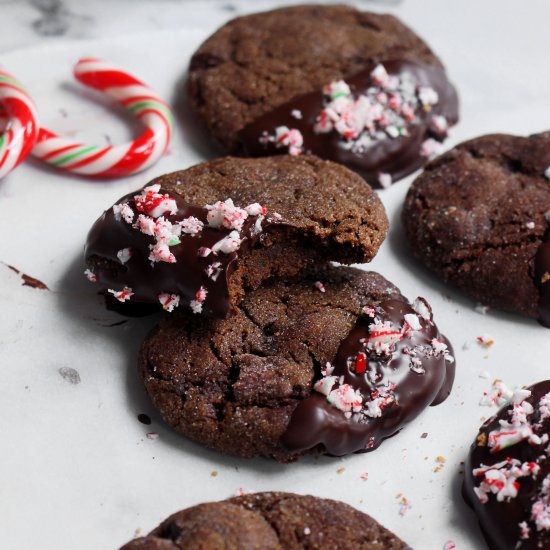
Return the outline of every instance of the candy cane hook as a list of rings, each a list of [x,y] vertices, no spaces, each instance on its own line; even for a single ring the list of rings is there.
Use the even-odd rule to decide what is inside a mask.
[[[0,135],[0,179],[5,176],[27,157],[36,141],[38,134],[37,112],[33,101],[19,82],[7,72],[0,70],[0,114],[3,124],[3,131]]]
[[[84,144],[58,135],[44,128],[40,129],[37,142],[32,151],[33,156],[55,167],[74,173],[87,176],[112,177],[129,175],[142,171],[156,163],[167,149],[173,129],[173,115],[167,104],[146,85],[128,73],[101,60],[94,58],[84,58],[77,63],[74,70],[75,78],[85,85],[100,91],[115,99],[129,111],[141,120],[146,130],[132,142],[115,146],[97,146]]]

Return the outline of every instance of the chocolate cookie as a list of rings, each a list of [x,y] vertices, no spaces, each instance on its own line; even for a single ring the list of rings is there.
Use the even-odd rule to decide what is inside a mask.
[[[440,61],[420,38],[393,16],[362,12],[346,6],[304,5],[244,16],[230,21],[205,41],[191,59],[188,80],[190,102],[212,136],[228,153],[250,156],[262,156],[277,153],[310,153],[344,164],[361,174],[371,185],[386,186],[412,172],[438,151],[450,125],[458,120],[458,99]]]
[[[374,257],[385,236],[388,224],[384,209],[377,195],[355,174],[344,167],[312,156],[302,157],[278,156],[260,159],[223,158],[157,178],[141,191],[122,198],[99,218],[89,233],[86,248],[87,276],[120,302],[158,304],[171,311],[178,305],[216,317],[228,317],[247,289],[254,288],[270,277],[289,277],[331,260],[343,263],[368,262]]]
[[[483,425],[471,449],[465,468],[463,492],[465,498],[475,511],[488,544],[491,550],[530,550],[550,548],[550,460],[548,449],[550,430],[550,380],[535,384],[526,390],[516,391],[510,404],[504,407]]]
[[[123,546],[121,550],[293,550],[324,548],[336,550],[405,550],[409,547],[401,540],[367,515],[342,502],[288,493],[273,493],[268,492],[247,495],[216,502],[201,504],[173,514],[148,535],[134,540]]]
[[[140,351],[139,367],[147,392],[167,423],[186,436],[219,451],[246,457],[268,456],[285,463],[315,449],[337,456],[375,449],[386,438],[396,433],[427,406],[439,404],[449,395],[454,376],[454,364],[449,343],[440,334],[432,319],[431,309],[421,297],[411,306],[394,286],[378,274],[351,268],[334,267],[321,270],[313,277],[290,282],[278,280],[247,293],[235,316],[227,321],[187,315],[169,316],[148,336]]]
[[[512,311],[538,319],[546,326],[550,326],[550,244],[548,228],[550,209],[550,132],[525,138],[506,135],[488,135],[461,144],[428,165],[409,190],[403,212],[403,222],[414,252],[428,267],[478,301],[492,307]]]

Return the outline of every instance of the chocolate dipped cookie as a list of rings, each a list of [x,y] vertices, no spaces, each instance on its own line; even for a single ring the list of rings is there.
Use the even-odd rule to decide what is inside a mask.
[[[287,463],[308,452],[319,451],[337,456],[373,450],[431,405],[438,405],[449,395],[454,377],[454,361],[450,345],[434,323],[430,306],[421,298],[410,304],[392,284],[378,274],[347,267],[328,267],[311,276],[292,281],[276,280],[246,294],[233,318],[225,320],[181,314],[166,317],[144,342],[139,355],[139,369],[148,394],[166,422],[180,433],[215,450],[245,457],[265,456]]]
[[[502,408],[497,414],[485,422],[471,448],[465,467],[465,477],[463,485],[463,496],[476,514],[490,550],[533,550],[550,548],[550,468],[549,445],[550,423],[550,381],[545,381],[515,392],[510,403]]]
[[[303,157],[277,156],[259,159],[222,158],[157,178],[142,190],[123,197],[97,220],[89,233],[86,246],[87,277],[118,304],[161,307],[169,311],[180,308],[216,317],[230,317],[247,289],[255,288],[270,277],[290,277],[330,261],[345,263],[368,262],[374,257],[386,234],[388,223],[384,209],[376,193],[358,176],[344,167],[312,156]]]
[[[548,229],[550,217],[550,132],[526,137],[519,137],[501,134],[483,136],[461,144],[430,163],[410,188],[405,203],[402,218],[413,251],[429,268],[476,300],[488,306],[514,312],[537,319],[546,326],[550,326],[550,233]]]
[[[409,548],[405,543],[366,514],[338,501],[294,494],[270,492],[250,494],[217,502],[200,504],[173,514],[146,536],[135,539],[123,546],[121,550],[294,550],[321,548],[328,548],[336,550],[405,550]]]
[[[450,126],[458,121],[458,104],[457,95],[439,59],[414,32],[393,16],[363,12],[349,6],[304,5],[283,8],[236,18],[222,27],[203,43],[191,59],[188,78],[188,95],[192,106],[204,123],[211,136],[225,151],[238,155],[261,156],[278,153],[303,154],[311,153],[343,164],[358,172],[373,186],[387,186],[418,168],[439,150]]]

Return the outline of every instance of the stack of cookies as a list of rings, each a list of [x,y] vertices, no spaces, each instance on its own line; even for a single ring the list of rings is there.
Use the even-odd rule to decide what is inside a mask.
[[[366,13],[344,6],[298,6],[234,19],[205,41],[192,57],[187,84],[188,101],[212,138],[224,152],[232,155],[159,177],[110,206],[91,228],[86,247],[87,276],[105,295],[109,305],[130,316],[162,309],[167,313],[142,344],[137,365],[145,388],[166,423],[179,433],[214,450],[243,457],[267,457],[286,464],[310,452],[338,456],[375,450],[428,407],[443,402],[451,392],[455,369],[452,346],[435,324],[431,307],[421,296],[409,301],[393,283],[376,273],[348,266],[372,261],[386,237],[389,223],[375,187],[387,187],[438,155],[449,128],[458,121],[458,99],[439,59],[418,36],[392,16]],[[550,192],[550,133],[524,138],[501,135],[485,136],[460,145],[430,163],[410,188],[403,211],[404,226],[415,254],[431,269],[482,303],[533,317],[550,327]],[[547,460],[550,389],[547,382],[506,395],[505,408],[483,426],[468,458],[464,496],[478,513],[490,548],[548,548],[550,532],[550,482]],[[342,549],[405,549],[406,545],[366,515],[333,501],[281,493],[262,493],[194,507],[171,516],[153,532],[126,545],[124,550],[333,548]]]

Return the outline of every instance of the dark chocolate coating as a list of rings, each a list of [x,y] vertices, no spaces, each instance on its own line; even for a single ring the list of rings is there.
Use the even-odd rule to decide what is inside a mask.
[[[550,531],[546,530],[538,531],[531,519],[531,507],[539,492],[542,482],[550,473],[550,461],[546,451],[548,444],[535,445],[525,440],[495,453],[485,444],[480,445],[479,441],[484,441],[490,432],[498,427],[500,420],[508,420],[512,405],[506,405],[494,416],[487,420],[481,428],[478,437],[471,447],[465,466],[465,476],[463,486],[463,496],[475,512],[490,550],[535,550],[550,548]],[[535,462],[541,467],[537,477],[523,477],[518,480],[520,486],[518,496],[507,501],[498,502],[494,495],[490,495],[486,504],[481,503],[473,489],[479,485],[479,479],[474,477],[473,470],[483,465],[489,466],[501,462],[507,458],[514,458],[524,462]],[[540,398],[550,392],[550,380],[545,380],[528,388],[533,393],[527,400],[536,410],[530,418],[532,424],[538,423],[540,416],[537,407]],[[537,431],[537,435],[550,434],[550,418],[546,418]],[[522,539],[520,525],[524,521],[530,528],[531,536],[527,539]]]
[[[145,341],[140,352],[139,367],[147,392],[167,423],[184,435],[218,451],[246,457],[267,456],[282,462],[294,461],[299,455],[320,450],[339,455],[368,449],[371,435],[377,438],[371,445],[378,445],[382,438],[393,434],[430,404],[441,402],[449,394],[455,369],[441,356],[422,361],[426,374],[411,373],[398,354],[390,365],[376,360],[376,369],[398,385],[395,392],[401,402],[387,407],[380,418],[369,418],[365,424],[354,426],[354,418],[347,420],[341,410],[326,410],[319,399],[319,410],[338,426],[339,433],[323,440],[310,437],[314,427],[306,423],[300,435],[293,415],[301,403],[317,402],[313,386],[327,362],[341,361],[349,345],[356,346],[356,333],[364,333],[364,322],[360,316],[363,306],[387,309],[387,314],[401,322],[402,314],[413,312],[406,300],[393,285],[378,274],[347,267],[328,267],[292,281],[277,280],[264,283],[261,287],[247,293],[233,318],[224,320],[179,314],[167,316]],[[435,325],[421,321],[425,327],[409,344],[425,342],[440,335]],[[349,373],[348,378],[366,386],[366,381]],[[317,280],[324,284],[325,293],[314,287]]]
[[[289,493],[266,492],[249,494],[217,502],[200,504],[175,513],[165,520],[148,535],[129,542],[120,550],[310,550],[324,548],[334,550],[405,550],[410,549],[404,542],[369,516],[339,501]]]
[[[373,352],[367,355],[368,369],[364,374],[356,374],[352,365],[358,353],[364,350],[360,340],[369,337],[369,329],[372,319],[365,315],[361,315],[347,337],[342,342],[337,353],[333,375],[344,377],[344,382],[361,391],[362,395],[370,395],[380,387],[395,384],[395,402],[382,412],[382,416],[378,418],[361,417],[358,421],[346,418],[342,412],[330,404],[323,395],[315,393],[300,403],[294,411],[289,425],[281,440],[282,446],[295,453],[321,444],[329,454],[340,456],[354,452],[375,450],[386,438],[391,437],[429,405],[438,404],[448,395],[454,379],[455,366],[454,361],[446,361],[443,356],[431,356],[425,353],[420,354],[424,374],[420,374],[410,369],[408,356],[403,353],[404,348],[423,346],[430,348],[433,338],[443,339],[434,323],[421,318],[422,329],[413,333],[396,344],[396,350],[389,356],[377,355]],[[401,327],[405,323],[404,314],[417,314],[407,302],[400,300],[383,301],[377,308],[378,318],[392,323],[394,327]],[[377,373],[376,383],[371,381],[369,375],[373,371]]]
[[[251,216],[245,220],[242,232],[243,238],[239,250],[228,254],[209,255],[202,258],[198,252],[201,247],[209,248],[231,233],[230,229],[208,227],[206,208],[188,204],[174,194],[178,209],[177,214],[164,216],[174,224],[190,216],[197,218],[204,223],[204,229],[197,235],[180,235],[181,244],[169,248],[176,259],[175,263],[157,262],[152,264],[149,258],[149,245],[155,242],[155,238],[141,232],[122,220],[117,220],[111,207],[95,223],[88,236],[85,253],[88,262],[98,259],[116,264],[119,260],[116,252],[131,245],[133,254],[120,271],[108,267],[102,269],[102,263],[97,264],[95,272],[102,288],[120,290],[122,286],[129,286],[134,293],[131,302],[158,304],[158,296],[160,292],[179,295],[184,308],[194,298],[198,289],[204,287],[208,292],[203,309],[204,314],[216,317],[227,317],[232,311],[229,289],[229,279],[235,269],[238,255],[247,252],[265,233],[256,234],[252,231],[256,218]],[[219,262],[222,271],[215,281],[207,275],[206,268],[214,262]],[[133,209],[136,220],[139,213],[135,206],[134,192],[120,199],[117,203],[126,203]],[[277,223],[268,217],[261,223],[264,231]],[[161,188],[160,193],[165,195],[165,190]]]
[[[379,187],[379,173],[389,173],[395,181],[409,174],[424,164],[427,159],[420,155],[422,143],[429,137],[437,137],[430,131],[430,122],[435,115],[443,115],[451,126],[458,121],[458,98],[455,90],[448,80],[442,67],[423,63],[392,59],[381,61],[389,75],[398,75],[405,72],[411,74],[418,86],[428,86],[436,90],[439,96],[439,100],[428,113],[419,108],[416,121],[409,127],[408,135],[393,139],[388,137],[375,143],[364,152],[358,153],[341,147],[342,137],[335,131],[328,133],[315,133],[314,124],[324,105],[324,96],[321,89],[295,98],[258,118],[244,127],[238,134],[238,142],[242,152],[248,156],[258,156],[282,153],[285,149],[277,149],[273,143],[261,143],[259,139],[263,133],[274,134],[276,127],[281,126],[298,129],[304,138],[304,150],[322,158],[341,163],[360,174],[372,187]],[[372,86],[371,72],[376,64],[372,62],[366,69],[355,75],[345,78],[355,98]],[[290,114],[294,110],[299,110],[302,114],[302,118],[298,120]]]
[[[411,186],[405,201],[402,218],[413,251],[429,268],[476,300],[488,306],[515,312],[539,320],[544,326],[550,326],[550,280],[543,275],[550,272],[549,220],[550,212],[550,182],[545,173],[550,165],[550,131],[526,137],[521,137],[502,134],[486,135],[463,143],[431,162]]]
[[[90,232],[86,249],[86,264],[97,276],[99,290],[130,288],[136,293],[128,302],[120,303],[111,298],[119,311],[136,314],[136,305],[159,305],[157,295],[161,292],[181,294],[180,308],[185,308],[202,285],[209,291],[202,310],[208,315],[225,318],[232,313],[247,289],[256,287],[270,277],[292,277],[331,260],[346,263],[367,262],[374,257],[387,232],[387,219],[378,195],[358,176],[344,167],[312,156],[302,158],[281,155],[259,159],[222,158],[157,178],[149,184],[161,184],[162,191],[178,202],[177,216],[166,216],[171,222],[192,215],[205,221],[206,211],[204,205],[231,198],[236,206],[243,207],[256,202],[265,205],[267,212],[260,235],[251,235],[250,227],[257,218],[249,217],[244,223],[242,246],[234,253],[198,257],[198,248],[212,244],[228,234],[230,230],[207,228],[193,238],[182,233],[181,244],[169,248],[176,257],[176,263],[156,262],[152,268],[149,259],[149,246],[155,239],[116,219],[111,208],[102,215]],[[221,262],[223,270],[215,282],[205,274],[205,268],[214,261]],[[132,247],[135,253],[124,266],[118,259],[117,251]],[[127,201],[131,207],[138,192],[122,198],[117,204]],[[276,212],[283,219],[276,223],[268,222]]]

